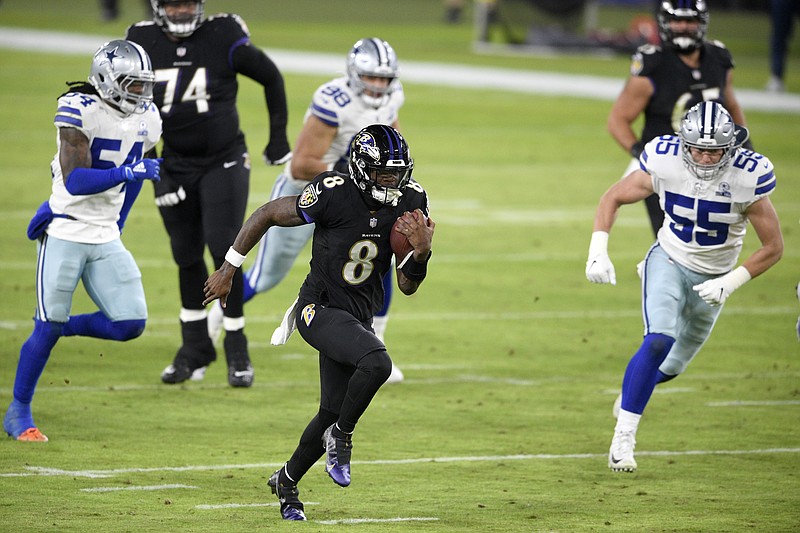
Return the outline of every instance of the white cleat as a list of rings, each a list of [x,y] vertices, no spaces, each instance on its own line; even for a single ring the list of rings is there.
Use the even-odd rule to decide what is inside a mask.
[[[221,335],[223,328],[224,312],[219,302],[217,301],[212,304],[207,317],[208,333],[212,343],[216,344]]]
[[[391,373],[389,377],[384,384],[390,384],[401,383],[404,379],[404,375],[402,371],[392,362],[392,368]]]
[[[609,455],[608,465],[611,470],[615,472],[635,472],[637,468],[637,464],[634,457],[635,442],[635,433],[632,431],[615,431],[610,448]]]

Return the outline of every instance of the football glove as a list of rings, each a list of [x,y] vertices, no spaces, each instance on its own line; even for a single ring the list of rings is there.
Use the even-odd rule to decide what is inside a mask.
[[[175,187],[175,183],[170,180],[162,180],[161,182],[154,185],[155,199],[155,204],[160,207],[172,207],[178,204],[186,198],[186,190],[181,186]]]
[[[284,164],[290,160],[292,156],[292,152],[288,142],[285,139],[280,141],[270,141],[263,152],[263,157],[265,162],[270,165],[280,165]]]
[[[592,234],[592,239],[590,244],[588,260],[587,260],[585,273],[588,280],[593,283],[609,283],[616,286],[616,279],[615,270],[607,252],[608,232],[597,231]]]
[[[145,158],[134,164],[123,165],[118,168],[124,173],[126,181],[141,181],[147,179],[157,182],[160,180],[160,165],[163,160],[162,158],[156,159]]]
[[[741,266],[736,269],[722,276],[710,279],[700,284],[692,286],[693,288],[704,301],[712,306],[722,305],[733,292],[752,278],[749,272],[745,267]]]

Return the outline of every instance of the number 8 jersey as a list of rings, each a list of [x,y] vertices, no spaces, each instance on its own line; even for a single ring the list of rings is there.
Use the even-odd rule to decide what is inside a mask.
[[[383,278],[392,265],[392,252],[390,244],[390,233],[395,220],[405,212],[419,209],[429,217],[428,197],[422,186],[412,179],[404,189],[397,206],[386,205],[373,210],[366,203],[362,193],[352,178],[333,172],[324,172],[309,183],[297,198],[297,213],[308,223],[315,223],[310,273],[301,287],[299,296],[301,304],[312,302],[345,310],[363,322],[370,320],[383,306],[384,299]]]
[[[640,159],[640,167],[651,176],[654,190],[665,213],[664,223],[658,233],[658,242],[673,260],[696,272],[715,275],[727,273],[736,265],[742,247],[747,225],[746,210],[758,200],[771,194],[777,185],[773,166],[768,158],[758,153],[740,148],[735,152],[727,169],[711,180],[700,180],[684,165],[679,137],[667,135],[656,138],[648,143]]]

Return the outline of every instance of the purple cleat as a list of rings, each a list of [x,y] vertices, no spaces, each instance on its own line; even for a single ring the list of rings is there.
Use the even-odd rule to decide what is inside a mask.
[[[299,499],[299,491],[296,485],[284,485],[279,482],[279,476],[281,469],[277,469],[268,480],[268,484],[273,494],[278,496],[281,506],[281,515],[284,520],[305,521],[304,507],[302,503]]]
[[[340,486],[345,487],[349,486],[351,480],[350,475],[350,462],[352,446],[352,442],[349,437],[344,439],[335,437],[332,432],[334,424],[325,430],[322,439],[326,452],[326,462],[325,469],[328,474],[335,483]]]

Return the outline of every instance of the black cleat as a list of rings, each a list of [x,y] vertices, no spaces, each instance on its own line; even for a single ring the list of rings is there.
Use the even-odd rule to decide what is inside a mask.
[[[281,515],[284,520],[305,521],[304,507],[302,503],[299,499],[299,491],[296,485],[284,485],[279,482],[279,476],[282,469],[279,469],[269,478],[268,483],[272,493],[278,497],[281,505]]]

